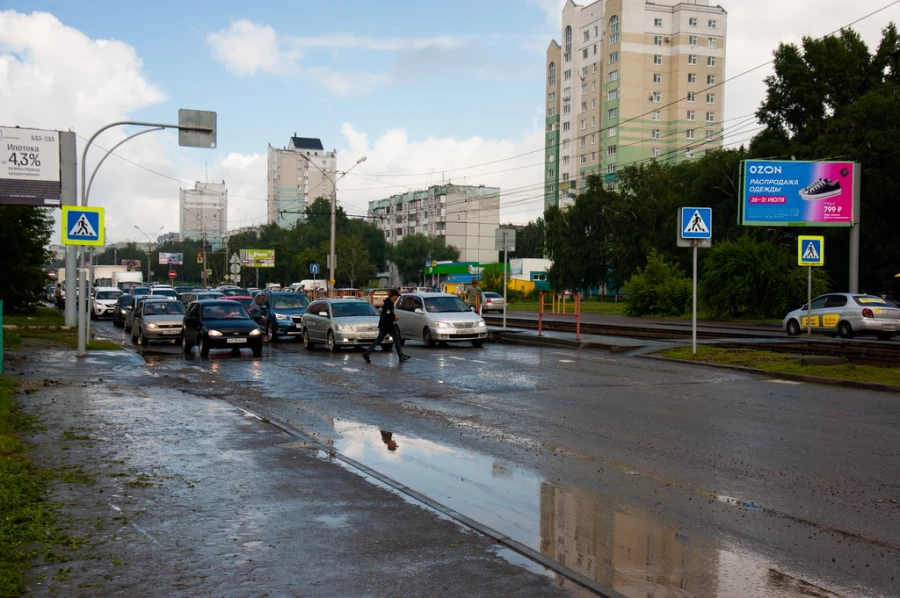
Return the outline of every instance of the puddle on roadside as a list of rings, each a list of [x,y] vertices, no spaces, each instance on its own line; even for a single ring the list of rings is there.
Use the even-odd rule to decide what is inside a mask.
[[[526,545],[577,573],[611,587],[629,597],[684,598],[708,596],[739,597],[810,597],[835,598],[835,594],[778,571],[772,563],[756,553],[722,549],[710,539],[687,534],[652,515],[581,487],[552,483],[526,469],[507,466],[490,457],[348,421],[335,421],[335,450],[378,471],[419,492]],[[577,597],[595,595],[567,580],[557,580]],[[756,506],[722,496],[721,501],[747,508]]]

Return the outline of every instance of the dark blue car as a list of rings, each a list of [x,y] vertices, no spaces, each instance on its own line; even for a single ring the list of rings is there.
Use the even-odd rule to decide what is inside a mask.
[[[301,319],[311,301],[304,293],[277,291],[262,291],[254,299],[248,310],[252,318],[257,322],[271,342],[276,342],[281,336],[302,336]]]

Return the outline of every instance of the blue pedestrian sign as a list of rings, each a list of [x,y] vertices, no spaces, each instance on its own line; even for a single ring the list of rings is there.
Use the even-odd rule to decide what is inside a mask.
[[[711,239],[712,233],[712,212],[711,208],[681,207],[681,237],[684,239]]]
[[[317,264],[311,264],[309,268],[311,274],[315,275],[319,273],[319,265]]]
[[[105,245],[104,233],[105,229],[104,214],[104,209],[100,207],[90,207],[62,206],[62,212],[61,233],[62,243],[68,245],[101,246]]]
[[[803,266],[814,266],[819,267],[824,266],[824,236],[798,236],[798,265]]]

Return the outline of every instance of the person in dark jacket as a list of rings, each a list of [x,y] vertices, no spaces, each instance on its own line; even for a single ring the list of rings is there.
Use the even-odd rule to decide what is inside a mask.
[[[399,318],[395,313],[395,301],[401,294],[395,289],[391,289],[388,294],[382,305],[378,328],[379,326],[379,333],[377,337],[368,348],[364,351],[362,355],[366,362],[370,364],[370,355],[373,350],[383,342],[385,336],[391,335],[393,341],[393,345],[397,352],[400,363],[411,358],[404,354],[402,349],[400,332],[396,322]]]

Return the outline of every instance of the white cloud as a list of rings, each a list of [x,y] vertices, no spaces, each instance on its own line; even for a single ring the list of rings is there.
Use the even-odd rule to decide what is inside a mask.
[[[281,48],[283,44],[279,41],[276,31],[270,26],[257,24],[245,19],[232,21],[230,28],[207,35],[207,44],[212,47],[214,57],[236,75],[253,75],[260,71],[272,73],[287,73],[296,72],[297,62],[302,56],[300,52]]]

